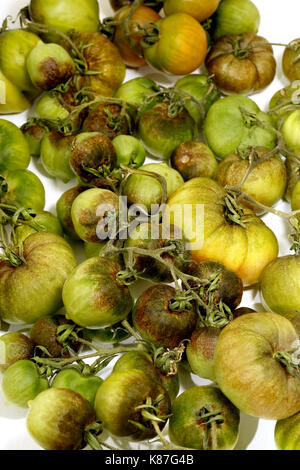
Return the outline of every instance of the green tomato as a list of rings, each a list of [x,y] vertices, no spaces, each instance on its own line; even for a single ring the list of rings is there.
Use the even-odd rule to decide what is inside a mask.
[[[140,118],[138,130],[138,135],[144,146],[149,153],[155,157],[162,160],[168,160],[173,152],[180,143],[187,141],[194,140],[198,134],[197,126],[194,120],[185,109],[179,111],[175,117],[170,117],[168,110],[168,104],[164,103],[160,103],[144,112]]]
[[[63,237],[64,233],[63,232],[62,226],[58,218],[53,214],[47,211],[43,211],[36,214],[34,218],[34,226],[28,225],[23,224],[18,226],[15,231],[18,243],[23,243],[28,236],[32,234],[40,231],[44,231],[48,232],[55,233]]]
[[[140,141],[134,137],[127,135],[119,135],[112,140],[112,143],[115,149],[117,157],[116,167],[119,168],[121,164],[135,168],[140,167],[144,162],[146,157],[146,153],[144,147]]]
[[[1,198],[1,202],[6,204],[13,205],[19,208],[22,207],[35,210],[37,212],[43,211],[45,204],[45,190],[42,183],[36,174],[26,169],[20,169],[18,170],[11,171],[5,174],[2,184],[6,185],[6,190],[3,197]]]
[[[28,144],[31,156],[36,157],[40,157],[41,142],[43,138],[48,132],[48,127],[37,124],[28,122],[24,124],[21,128],[21,129],[26,140]]]
[[[145,97],[152,95],[160,90],[154,81],[146,77],[137,77],[126,82],[119,87],[115,93],[115,97],[125,101],[129,104],[136,107],[140,107],[144,103]]]
[[[31,80],[35,87],[45,90],[50,90],[54,88],[59,84],[67,82],[72,76],[75,70],[75,66],[73,61],[68,52],[60,45],[51,43],[47,44],[42,44],[37,45],[30,53],[27,59],[27,69]]]
[[[35,89],[30,79],[26,65],[26,61],[30,53],[35,46],[41,42],[40,38],[36,35],[26,30],[8,30],[0,34],[0,68],[5,76],[16,86],[21,90],[31,92]]]
[[[128,199],[128,204],[144,204],[150,213],[152,204],[161,204],[162,190],[160,182],[153,177],[140,174],[134,174],[129,176],[125,184],[123,193]],[[146,164],[139,168],[142,170],[152,172],[164,177],[167,184],[167,198],[180,186],[184,183],[183,179],[179,172],[171,168],[165,163],[154,163],[152,164]]]
[[[300,180],[298,180],[293,190],[291,200],[291,207],[293,211],[299,210],[300,208]],[[300,222],[300,212],[297,216]]]
[[[29,148],[27,142],[20,129],[16,125],[9,121],[0,118],[0,146],[1,150],[0,157],[0,174],[3,174],[3,172],[15,170],[20,169],[25,169],[28,167],[30,160],[30,155]]]
[[[41,144],[41,161],[46,171],[53,177],[61,179],[65,184],[71,179],[75,177],[69,163],[74,136],[70,135],[65,136],[56,131],[53,131],[43,137]]]
[[[79,236],[76,234],[72,220],[71,213],[72,204],[77,196],[81,193],[90,188],[87,186],[79,185],[64,192],[58,200],[56,206],[57,216],[62,226],[65,233],[70,237],[75,240],[80,240]]]
[[[254,3],[250,0],[223,0],[217,10],[215,17],[215,21],[214,40],[216,40],[223,35],[234,34],[240,34],[250,32],[257,33],[260,25],[260,15],[258,10]]]
[[[89,259],[80,264],[72,273],[65,283],[63,290],[63,300],[66,310],[66,317],[82,327],[95,329],[112,325],[123,320],[128,315],[131,310],[133,302],[128,287],[120,284],[117,278],[117,274],[122,269],[121,265],[111,258],[106,258],[97,256]]]
[[[286,117],[281,128],[282,136],[288,148],[294,152],[292,153],[297,153],[300,149],[300,110],[294,111]]]
[[[96,394],[99,387],[103,382],[102,378],[92,375],[84,375],[80,373],[77,369],[73,368],[67,368],[60,371],[55,377],[51,385],[52,388],[62,388],[66,389],[71,390],[79,394],[89,402],[93,407],[94,403]]]
[[[86,258],[91,258],[99,255],[105,246],[106,245],[106,241],[102,241],[102,243],[94,243],[84,242],[84,250]]]
[[[39,99],[36,104],[35,109],[35,113],[37,118],[41,119],[50,120],[62,120],[66,119],[69,115],[69,111],[59,102],[58,98],[48,93],[44,93]]]
[[[30,102],[21,91],[21,90],[6,78],[0,70],[0,114],[11,114],[20,113],[26,110],[30,107]]]
[[[99,16],[99,6],[97,0],[49,0],[45,2],[45,0],[31,0],[29,7],[30,16],[33,21],[44,24],[64,33],[66,33],[71,30],[74,30],[82,32],[95,32],[99,30],[100,23]],[[58,36],[52,33],[45,35],[49,41],[57,42]]]
[[[172,408],[172,413],[169,422],[169,433],[171,441],[177,445],[198,450],[232,450],[235,446],[238,438],[240,417],[239,411],[222,393],[219,389],[213,386],[196,386],[187,390],[177,397]]]
[[[223,159],[238,149],[242,150],[248,147],[262,146],[272,150],[276,144],[276,135],[272,128],[272,118],[268,115],[260,110],[254,101],[247,97],[241,96],[229,96],[214,103],[208,112],[204,125],[205,136],[209,146],[214,153],[219,159]],[[255,123],[255,118],[265,124],[266,129]]]
[[[1,336],[0,341],[0,371],[3,372],[9,368],[13,364],[21,360],[30,359],[33,355],[34,349],[34,345],[32,341],[25,335],[19,332],[10,332]]]
[[[28,402],[32,400],[40,393],[50,387],[49,386],[48,381],[39,374],[37,366],[29,360],[20,360],[12,365],[4,372],[2,380],[2,389],[5,396],[8,401],[22,408],[28,408]]]
[[[221,96],[220,92],[218,88],[210,78],[206,75],[195,74],[191,74],[184,77],[178,80],[175,85],[175,88],[178,88],[189,94],[194,98],[202,103],[202,109],[194,102],[192,100],[188,100],[185,105],[185,107],[199,127],[203,123],[205,115],[213,103],[218,100]]]
[[[290,450],[294,451],[296,450],[300,450],[300,411],[294,415],[285,419],[277,421],[275,428],[275,441],[278,449],[281,450],[286,450],[286,451]]]
[[[187,359],[193,373],[202,378],[210,380],[216,383],[215,371],[213,358],[216,342],[221,332],[221,328],[206,327],[204,328],[199,328],[194,331],[187,346],[186,351]]]

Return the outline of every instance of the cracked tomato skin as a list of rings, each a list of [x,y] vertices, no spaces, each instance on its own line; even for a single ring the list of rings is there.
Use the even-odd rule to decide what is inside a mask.
[[[46,232],[38,232],[27,237],[23,244],[23,255],[26,262],[17,267],[13,267],[9,262],[5,261],[0,262],[0,312],[1,318],[10,324],[32,324],[45,315],[49,315],[55,313],[62,305],[62,289],[65,281],[77,263],[72,249],[68,243],[60,236],[54,233]]]
[[[66,317],[82,327],[94,329],[112,325],[120,321],[125,319],[131,310],[133,302],[130,292],[127,286],[119,284],[117,277],[118,272],[122,270],[121,265],[114,259],[97,256],[84,261],[71,274],[64,285],[63,292],[63,301],[67,312]]]
[[[166,73],[177,75],[186,75],[197,69],[204,61],[207,50],[207,37],[205,31],[198,21],[185,13],[175,13],[156,22],[160,29],[158,41],[151,46],[144,49],[144,57],[148,64],[157,69]]]
[[[219,389],[214,386],[196,386],[189,389],[184,392],[177,397],[172,408],[172,413],[169,422],[169,434],[171,441],[177,445],[198,450],[232,450],[235,446],[238,438],[240,417],[239,411],[222,393]],[[199,411],[205,409],[208,413],[221,412],[223,421],[224,422],[216,421],[215,428],[215,434],[200,420]]]
[[[182,229],[185,236],[190,243],[191,257],[199,262],[206,259],[220,262],[233,271],[240,277],[245,285],[251,285],[258,281],[263,270],[267,264],[278,256],[278,242],[273,232],[249,209],[245,209],[241,221],[244,226],[229,222],[226,218],[225,210],[223,205],[225,194],[224,189],[216,182],[208,178],[198,177],[187,181],[168,198],[168,217],[171,223]],[[192,209],[184,217],[185,205],[189,205]]]

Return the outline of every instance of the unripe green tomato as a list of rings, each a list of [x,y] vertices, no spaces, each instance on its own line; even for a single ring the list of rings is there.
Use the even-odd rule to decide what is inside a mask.
[[[300,208],[300,179],[296,184],[293,190],[291,200],[291,207],[293,211],[299,210]],[[300,212],[297,216],[300,222]]]
[[[46,171],[53,177],[61,179],[66,184],[70,179],[74,178],[74,174],[70,166],[69,160],[71,155],[72,143],[75,137],[71,135],[65,136],[56,131],[53,131],[43,137],[41,145],[41,161]]]
[[[37,366],[29,360],[20,360],[9,367],[4,373],[2,379],[2,389],[5,396],[8,401],[22,408],[28,408],[28,402],[32,400],[40,393],[48,388],[49,388],[48,380],[39,374]]]
[[[44,93],[39,99],[36,104],[35,109],[35,113],[38,119],[53,120],[62,120],[66,119],[69,115],[69,111],[60,103],[57,97],[53,97],[48,93]]]
[[[84,242],[84,250],[86,258],[91,258],[99,255],[105,246],[106,245],[106,241],[102,241],[102,243],[94,243]]]
[[[221,96],[220,92],[217,86],[207,75],[196,74],[192,74],[184,77],[180,79],[176,82],[175,87],[189,94],[198,101],[202,103],[202,108],[196,103],[192,100],[186,100],[185,107],[199,127],[203,122],[206,114],[213,103],[218,100]]]
[[[177,397],[172,408],[172,413],[169,422],[169,434],[171,441],[177,445],[189,448],[201,450],[232,450],[235,446],[238,438],[240,417],[239,411],[222,393],[219,389],[213,386],[196,386],[187,390]]]
[[[94,403],[96,394],[99,387],[103,382],[102,378],[92,375],[84,375],[80,373],[77,369],[73,368],[67,368],[60,371],[55,377],[51,385],[52,388],[62,388],[66,389],[71,390],[79,394],[89,402],[93,407]]]
[[[43,211],[45,204],[45,190],[42,183],[36,174],[26,169],[20,169],[6,173],[4,180],[7,186],[7,190],[1,200],[2,203],[13,205],[19,208],[22,207],[35,210],[37,212]]]
[[[300,110],[296,110],[287,116],[283,123],[281,130],[282,136],[287,146],[293,153],[297,153],[300,149]]]
[[[20,113],[28,109],[31,104],[25,96],[18,87],[8,80],[0,70],[0,97],[1,95],[0,104],[0,114],[11,114]]]
[[[189,141],[181,144],[176,148],[171,157],[171,164],[182,176],[185,181],[186,181],[195,177],[206,177],[213,178],[216,172],[218,165],[216,158],[209,148],[204,143],[196,141]]]
[[[216,25],[214,33],[214,40],[216,40],[223,35],[234,34],[240,34],[248,32],[257,33],[260,25],[260,14],[255,4],[250,0],[223,0],[220,4],[216,12],[215,19]]]
[[[261,293],[263,302],[267,309],[278,314],[284,315],[300,309],[300,256],[292,255],[288,255],[277,258],[269,263],[263,271],[260,280]]]
[[[21,90],[31,92],[35,89],[30,79],[26,65],[27,58],[32,50],[37,44],[42,43],[38,36],[26,30],[8,30],[0,34],[0,68],[4,75],[16,86]]]
[[[87,32],[95,32],[99,30],[100,23],[99,18],[99,6],[97,0],[30,0],[29,11],[31,19],[35,22],[44,24],[61,32],[66,33],[72,30]],[[45,35],[48,41],[58,42],[59,37],[53,33],[49,33]]]
[[[133,302],[131,295],[127,286],[122,285],[118,282],[117,275],[122,269],[121,265],[113,259],[98,256],[89,259],[80,264],[71,274],[64,285],[63,292],[63,300],[66,311],[66,318],[70,319],[77,324],[86,328],[96,329],[107,326],[113,325],[123,320],[128,315],[131,310]]]
[[[134,174],[129,176],[125,184],[123,193],[128,199],[128,204],[144,204],[150,213],[152,204],[160,204],[162,197],[162,190],[160,182],[153,177],[140,174]],[[167,198],[180,186],[184,183],[183,179],[179,172],[171,168],[165,163],[152,163],[141,166],[140,170],[152,172],[164,177],[167,184]]]
[[[126,135],[120,135],[111,140],[116,152],[117,160],[116,167],[119,168],[121,164],[134,168],[138,168],[144,163],[146,156],[145,149],[143,145],[139,140],[132,136]]]
[[[28,144],[30,153],[32,157],[40,157],[41,142],[43,138],[46,134],[48,131],[48,129],[38,124],[34,124],[26,123],[21,127],[21,129],[26,140]]]
[[[0,371],[3,372],[16,362],[22,360],[29,359],[33,356],[34,346],[33,342],[25,335],[21,333],[17,332],[10,332],[5,334],[0,337]]]
[[[95,421],[95,413],[89,402],[80,395],[72,390],[56,388],[50,388],[37,396],[30,404],[30,408],[27,417],[27,428],[30,434],[39,445],[46,450],[78,450],[83,448],[86,444],[84,437],[85,429]]]
[[[28,236],[36,232],[43,231],[55,233],[63,237],[64,233],[60,222],[58,218],[53,214],[47,211],[43,211],[39,213],[34,217],[34,226],[26,225],[19,225],[15,231],[18,243],[23,243]]]
[[[27,59],[27,69],[31,80],[35,87],[46,91],[54,88],[59,84],[67,82],[72,76],[75,70],[74,62],[68,52],[60,45],[51,43],[49,44],[40,43],[30,53]]]
[[[71,213],[72,204],[77,196],[90,187],[87,186],[79,185],[64,192],[58,200],[56,206],[57,216],[62,226],[65,233],[70,237],[75,240],[80,240],[79,236],[76,234],[72,220]]]
[[[291,451],[300,450],[300,411],[294,415],[288,418],[276,421],[275,432],[275,441],[276,445],[279,450]]]
[[[28,167],[30,160],[30,155],[29,148],[27,142],[20,129],[16,125],[9,121],[0,118],[0,146],[1,150],[0,157],[0,175],[7,171],[10,171],[20,169],[25,169]]]
[[[77,196],[72,204],[71,215],[74,228],[77,235],[84,241],[103,245],[103,241],[107,241],[109,234],[110,227],[106,223],[106,216],[110,213],[114,216],[118,208],[119,200],[116,194],[109,190],[98,188],[90,188]],[[104,230],[106,226],[108,230]]]
[[[121,99],[125,101],[129,104],[136,107],[140,107],[143,103],[146,97],[155,93],[159,91],[159,88],[154,81],[146,77],[137,77],[126,82],[119,87],[115,93],[115,98]]]

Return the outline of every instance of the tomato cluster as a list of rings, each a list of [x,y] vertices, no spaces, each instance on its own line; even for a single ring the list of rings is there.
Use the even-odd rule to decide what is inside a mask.
[[[152,1],[110,0],[115,15],[100,21],[98,0],[33,0],[20,13],[20,27],[11,30],[6,19],[0,33],[0,98],[0,115],[21,113],[35,103],[33,116],[20,128],[8,120],[0,118],[0,320],[4,333],[0,338],[2,391],[9,402],[28,410],[27,429],[41,447],[50,450],[76,450],[89,446],[96,450],[111,448],[101,433],[143,441],[158,436],[164,447],[174,449],[233,450],[239,437],[240,411],[255,417],[278,420],[275,431],[276,445],[281,449],[300,449],[300,394],[298,352],[300,329],[300,184],[299,39],[286,44],[282,62],[284,74],[293,83],[273,95],[266,113],[248,96],[266,88],[275,79],[276,64],[271,43],[258,35],[260,15],[252,0],[176,0]],[[45,189],[39,177],[28,168],[32,156],[48,177],[71,183],[56,202],[56,215],[45,210]],[[260,217],[268,211],[288,221],[293,254],[278,257],[279,245],[275,234]],[[165,87],[143,74],[123,83],[127,67],[137,69],[147,66],[176,79],[174,86]],[[258,285],[266,312],[258,312],[240,305],[245,287]],[[194,386],[180,393],[179,369],[213,382],[207,386]],[[278,212],[273,206],[283,198],[291,204],[291,213]],[[104,381],[99,375],[114,359],[114,366]],[[7,332],[12,324],[30,329]],[[162,433],[168,421],[170,443]],[[146,157],[159,161],[144,164]]]

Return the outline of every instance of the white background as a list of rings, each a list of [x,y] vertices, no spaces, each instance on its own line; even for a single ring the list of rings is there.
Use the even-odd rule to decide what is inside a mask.
[[[259,33],[271,42],[287,43],[300,36],[299,26],[300,8],[300,0],[253,0],[261,13],[261,23]],[[20,409],[6,403],[0,391],[0,449],[6,450],[19,449],[40,449],[27,433],[25,418],[27,411]],[[236,449],[261,450],[275,450],[274,435],[275,421],[259,420],[255,418],[241,415],[240,437]],[[37,173],[46,188],[46,209],[55,213],[56,202],[62,192],[75,185],[74,180],[66,185],[59,181],[48,177],[38,161],[33,160],[28,168]],[[275,92],[288,84],[288,80],[284,77],[281,67],[283,48],[274,46],[274,50],[278,65],[276,78],[266,90],[252,97],[263,110],[267,110],[269,101]],[[280,255],[288,254],[289,244],[287,240],[288,228],[280,219],[272,215],[265,215],[264,220],[276,234],[280,243]],[[15,17],[20,8],[26,5],[29,0],[0,0],[0,23],[8,15]],[[241,306],[254,307],[257,311],[262,311],[259,294],[257,289],[246,290]],[[175,80],[169,77],[164,76],[154,71],[149,66],[139,70],[139,74],[146,75],[165,85],[172,84]],[[185,373],[181,373],[182,388],[188,388],[196,384],[204,384],[209,383],[193,375],[191,377]],[[108,0],[100,0],[101,18],[113,15]],[[19,125],[26,121],[27,113],[4,117]],[[137,447],[125,439],[118,443],[120,448],[126,449]],[[289,205],[281,201],[277,207],[283,210],[290,211]],[[128,69],[125,81],[136,76],[136,72]],[[105,377],[109,371],[101,375]]]

